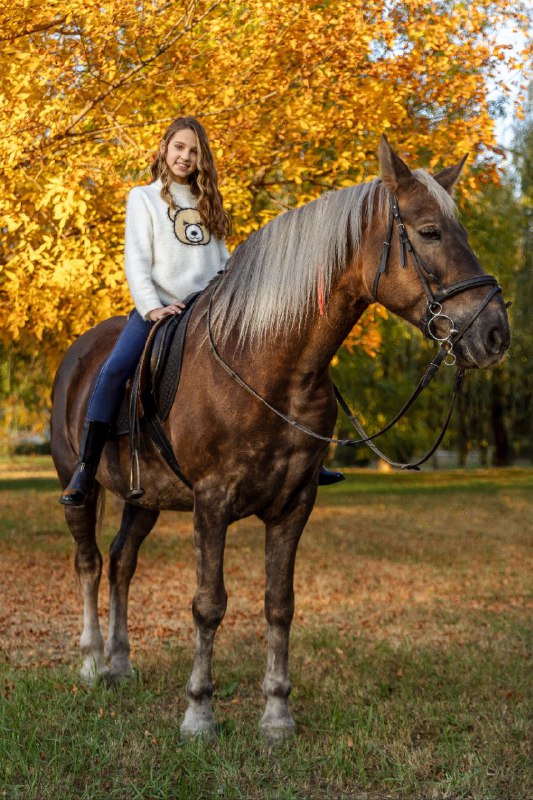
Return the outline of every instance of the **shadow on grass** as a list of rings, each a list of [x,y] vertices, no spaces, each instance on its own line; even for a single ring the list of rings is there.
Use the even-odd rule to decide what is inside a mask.
[[[319,504],[336,504],[362,494],[392,495],[431,494],[443,494],[491,492],[504,489],[521,489],[529,487],[533,488],[533,471],[525,468],[508,468],[502,469],[437,471],[433,472],[403,472],[381,473],[369,470],[346,471],[346,481],[335,485],[319,489],[318,500]]]
[[[59,481],[55,478],[30,478],[0,479],[0,491],[22,492],[27,491],[49,492],[59,490],[60,486]]]

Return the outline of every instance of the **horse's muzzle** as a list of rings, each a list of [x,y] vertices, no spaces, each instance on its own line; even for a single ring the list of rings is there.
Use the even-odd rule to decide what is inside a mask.
[[[494,299],[465,332],[463,336],[454,344],[454,352],[456,356],[458,366],[465,368],[489,368],[497,366],[503,359],[510,345],[511,337],[509,323],[506,308],[500,297]]]

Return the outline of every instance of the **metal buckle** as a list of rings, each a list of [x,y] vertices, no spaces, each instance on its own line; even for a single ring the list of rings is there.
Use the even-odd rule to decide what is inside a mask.
[[[458,332],[452,319],[447,315],[443,313],[442,305],[435,300],[434,302],[428,302],[428,309],[430,316],[426,325],[428,335],[436,341],[438,341],[447,352],[443,362],[446,366],[454,366],[456,363],[456,357],[453,351],[453,342],[451,338],[454,334]],[[438,336],[431,325],[438,319],[446,320],[450,324],[450,329],[447,335],[442,337]]]
[[[427,325],[427,330],[430,337],[439,342],[443,343],[448,342],[453,334],[457,332],[457,330],[453,321],[449,316],[443,313],[442,306],[439,302],[434,302],[432,303],[428,303],[428,309],[431,316],[428,320]],[[438,336],[432,326],[436,319],[446,320],[450,324],[450,329],[446,336]]]
[[[454,366],[456,363],[456,357],[453,351],[453,344],[451,341],[447,341],[442,344],[447,349],[447,353],[443,361],[446,366]]]

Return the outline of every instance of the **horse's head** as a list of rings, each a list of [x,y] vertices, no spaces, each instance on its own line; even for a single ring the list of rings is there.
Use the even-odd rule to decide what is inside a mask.
[[[379,149],[382,180],[390,196],[387,240],[391,247],[383,246],[380,266],[371,281],[373,297],[392,311],[420,328],[429,337],[448,342],[461,367],[493,367],[501,361],[510,343],[510,333],[505,305],[495,279],[485,274],[469,245],[466,231],[456,218],[451,194],[466,159],[432,177],[423,171],[412,172],[383,137]]]

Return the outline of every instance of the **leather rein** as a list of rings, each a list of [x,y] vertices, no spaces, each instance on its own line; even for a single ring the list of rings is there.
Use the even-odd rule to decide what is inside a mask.
[[[401,218],[397,198],[391,194],[390,212],[386,239],[383,244],[381,258],[375,273],[372,290],[373,301],[378,302],[379,279],[386,273],[389,253],[395,226],[398,232],[400,247],[400,266],[407,269],[410,255],[427,299],[427,309],[425,317],[422,321],[428,337],[440,343],[440,350],[431,362],[411,395],[393,419],[378,431],[369,437],[349,408],[337,386],[333,384],[334,391],[340,406],[361,438],[357,439],[340,439],[319,434],[273,406],[244,381],[220,355],[213,340],[211,325],[211,312],[217,285],[213,289],[207,311],[207,336],[214,358],[233,380],[254,398],[291,426],[314,438],[327,443],[352,447],[365,444],[379,457],[395,468],[417,470],[433,455],[444,438],[465,373],[465,369],[457,368],[452,397],[448,413],[441,431],[432,447],[423,457],[411,463],[402,463],[393,461],[380,451],[373,441],[393,427],[405,414],[420,394],[430,383],[442,363],[452,367],[456,362],[454,347],[501,288],[494,276],[482,275],[466,279],[445,287],[413,247]],[[457,328],[452,318],[443,312],[443,304],[446,300],[463,292],[488,285],[491,289],[479,304],[470,318],[461,328]],[[434,326],[437,319],[450,327],[446,336],[437,335]],[[436,284],[439,290],[434,294],[430,284]]]

